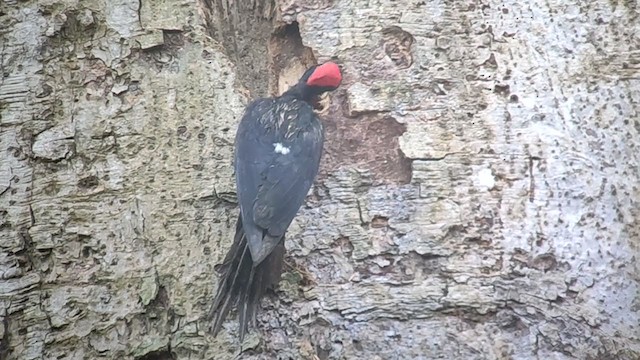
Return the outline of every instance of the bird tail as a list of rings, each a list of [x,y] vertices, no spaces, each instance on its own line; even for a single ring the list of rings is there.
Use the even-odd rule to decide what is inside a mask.
[[[280,279],[285,251],[284,244],[284,236],[270,254],[260,263],[254,266],[243,228],[241,216],[238,216],[233,244],[229,250],[219,271],[220,279],[218,289],[209,316],[211,323],[211,331],[214,337],[218,334],[232,306],[237,303],[240,341],[242,343],[250,321],[255,328],[255,319],[257,308],[262,297],[268,288],[277,285]]]

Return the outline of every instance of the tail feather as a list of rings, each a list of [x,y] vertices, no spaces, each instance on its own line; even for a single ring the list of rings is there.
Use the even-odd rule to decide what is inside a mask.
[[[248,297],[246,321],[250,321],[255,328],[256,318],[256,311],[262,297],[268,288],[276,286],[280,280],[283,265],[284,253],[285,255],[284,239],[282,239],[269,255],[256,267],[255,276],[251,290]]]
[[[257,284],[254,284],[255,267],[252,267],[250,272],[248,281],[246,281],[246,284],[242,290],[241,297],[239,300],[238,308],[239,330],[239,336],[242,342],[246,333],[248,322],[247,318],[248,312],[252,312],[252,307],[257,306],[257,304],[251,303],[249,301],[249,295]]]
[[[212,321],[211,326],[211,331],[215,337],[220,330],[231,308],[237,300],[239,286],[238,281],[242,278],[241,274],[252,267],[252,263],[251,258],[242,227],[242,221],[239,217],[236,226],[236,232],[231,247],[224,260],[220,269],[220,283],[213,304],[209,313],[209,317]]]
[[[283,237],[277,247],[259,264],[254,266],[243,229],[241,217],[239,215],[236,226],[236,231],[233,244],[227,254],[220,270],[220,282],[209,316],[211,323],[210,330],[214,337],[218,334],[232,306],[237,304],[238,312],[240,343],[245,338],[249,324],[255,327],[255,318],[260,301],[267,289],[277,284],[280,278],[285,250]]]

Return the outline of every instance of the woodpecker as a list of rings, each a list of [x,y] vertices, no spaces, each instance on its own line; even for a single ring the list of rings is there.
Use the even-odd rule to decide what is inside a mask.
[[[317,174],[323,150],[324,134],[322,123],[314,112],[313,105],[323,93],[337,89],[342,81],[342,75],[339,66],[331,61],[308,69],[296,84],[280,96],[254,100],[247,107],[237,129],[234,153],[237,194],[240,209],[236,224],[234,239],[220,269],[219,285],[209,316],[213,336],[217,336],[232,306],[237,305],[240,343],[244,338],[250,323],[255,328],[255,318],[260,301],[266,290],[279,282],[285,253],[284,241],[286,231],[302,204]]]

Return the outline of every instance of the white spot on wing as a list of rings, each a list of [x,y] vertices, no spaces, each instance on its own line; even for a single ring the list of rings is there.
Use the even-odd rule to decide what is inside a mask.
[[[286,147],[281,143],[274,143],[275,152],[278,153],[285,155],[289,153],[290,152],[290,148]]]

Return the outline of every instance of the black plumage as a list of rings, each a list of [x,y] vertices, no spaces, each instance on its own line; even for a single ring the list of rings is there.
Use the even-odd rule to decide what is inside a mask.
[[[235,160],[236,182],[240,210],[233,243],[223,263],[218,290],[211,309],[212,331],[215,337],[232,306],[238,303],[239,337],[243,340],[250,322],[254,324],[258,305],[267,288],[275,286],[279,281],[285,252],[284,241],[286,231],[303,202],[317,174],[323,149],[324,136],[322,124],[314,112],[311,104],[323,92],[335,90],[341,82],[340,70],[333,62],[308,69],[298,83],[280,97],[257,99],[248,106],[238,128],[235,145]]]

